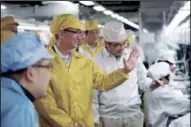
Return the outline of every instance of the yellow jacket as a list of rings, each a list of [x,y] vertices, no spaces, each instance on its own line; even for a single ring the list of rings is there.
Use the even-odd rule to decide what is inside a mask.
[[[91,50],[86,43],[82,44],[82,46],[81,46],[83,50],[87,51],[91,56],[92,57],[99,53],[100,51],[101,53],[101,49],[102,50],[104,46],[104,42],[100,40],[99,39],[98,44],[95,48],[96,49]]]
[[[103,91],[108,90],[119,85],[127,79],[128,75],[123,73],[121,70],[118,70],[113,73],[109,75],[106,74],[101,71],[98,66],[97,66],[89,59],[74,51],[70,66],[68,67],[63,61],[60,56],[55,53],[53,49],[49,49],[50,53],[57,57],[52,61],[53,67],[53,76],[50,83],[46,97],[36,101],[35,105],[40,118],[41,127],[72,127],[72,123],[78,123],[82,127],[94,127],[93,115],[92,110],[92,105],[93,87]]]

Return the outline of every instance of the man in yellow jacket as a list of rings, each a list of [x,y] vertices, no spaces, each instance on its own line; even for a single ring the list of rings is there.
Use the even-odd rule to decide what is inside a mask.
[[[41,127],[94,127],[93,115],[92,108],[92,104],[93,88],[95,88],[104,91],[109,90],[119,85],[123,82],[128,78],[128,73],[133,70],[139,54],[137,49],[133,50],[128,60],[124,60],[124,68],[119,69],[110,74],[106,74],[101,71],[99,67],[95,65],[93,61],[76,52],[76,49],[81,38],[81,26],[78,18],[71,14],[64,14],[55,17],[51,23],[50,26],[51,33],[56,37],[50,40],[55,40],[53,44],[49,49],[49,52],[56,58],[52,61],[53,67],[52,76],[46,97],[40,100],[36,101],[35,105],[37,110],[39,114],[40,119]]]
[[[86,36],[86,43],[85,43],[81,46],[82,48],[83,49],[88,52],[91,56],[92,57],[94,56],[102,50],[104,46],[104,43],[100,41],[102,40],[99,39],[99,31],[98,24],[96,20],[88,20],[85,22]]]
[[[18,31],[17,25],[18,26],[19,25],[15,20],[13,16],[4,16],[6,17],[2,17],[1,20],[1,30],[5,30],[14,32],[15,33],[19,32]]]

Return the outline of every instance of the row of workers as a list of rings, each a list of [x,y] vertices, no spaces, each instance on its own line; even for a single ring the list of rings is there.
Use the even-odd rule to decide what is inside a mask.
[[[3,35],[1,38],[6,38],[3,42],[1,49],[2,65],[1,69],[2,93],[2,110],[1,114],[3,117],[2,126],[22,127],[38,126],[35,110],[31,102],[33,102],[38,113],[41,127],[92,127],[96,126],[109,127],[143,127],[144,115],[140,107],[142,102],[138,90],[147,91],[150,87],[152,91],[150,97],[152,97],[149,101],[149,123],[151,127],[166,127],[168,123],[168,117],[190,112],[189,99],[182,96],[175,96],[176,92],[170,92],[175,90],[169,84],[172,62],[163,60],[156,64],[148,70],[150,77],[147,77],[147,72],[141,60],[137,49],[131,49],[127,42],[127,34],[122,23],[112,21],[105,24],[102,30],[104,40],[104,44],[98,40],[98,35],[99,31],[95,20],[85,24],[85,31],[79,21],[74,15],[68,14],[63,14],[55,17],[50,25],[51,32],[54,36],[50,41],[48,49],[50,55],[40,43],[40,39],[35,34],[27,33],[11,34],[7,31],[18,32],[15,29],[18,24],[10,17],[6,19],[12,19],[12,26],[1,28]],[[172,111],[176,110],[177,112],[173,114],[169,114],[169,107]],[[166,87],[172,91],[164,92]],[[82,44],[84,35],[88,36],[84,38],[85,43]],[[46,70],[46,68],[51,69],[51,73]],[[162,69],[158,72],[159,65]],[[159,107],[162,103],[164,107]],[[92,96],[93,98],[93,106],[92,103]]]

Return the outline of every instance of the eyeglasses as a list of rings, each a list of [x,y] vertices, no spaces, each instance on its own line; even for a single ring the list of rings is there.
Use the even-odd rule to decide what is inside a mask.
[[[66,29],[62,31],[67,32],[68,32],[76,34],[80,34],[83,33],[79,30],[74,30]]]
[[[126,41],[125,42],[121,44],[119,43],[115,43],[109,42],[110,45],[114,47],[124,47],[124,48],[128,47],[128,45]]]
[[[87,32],[90,34],[99,34],[99,31],[97,30],[91,30]]]
[[[42,68],[46,68],[50,70],[51,72],[53,69],[53,65],[52,64],[46,65],[34,64],[36,65],[32,65],[32,67]]]

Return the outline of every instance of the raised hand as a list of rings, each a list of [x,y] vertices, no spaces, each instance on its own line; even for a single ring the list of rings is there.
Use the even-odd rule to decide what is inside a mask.
[[[128,73],[132,71],[135,67],[139,56],[139,52],[137,48],[135,48],[135,50],[134,48],[130,54],[129,58],[127,59],[128,60],[124,59],[124,68],[123,69],[125,73]]]

